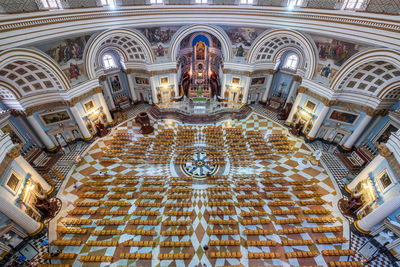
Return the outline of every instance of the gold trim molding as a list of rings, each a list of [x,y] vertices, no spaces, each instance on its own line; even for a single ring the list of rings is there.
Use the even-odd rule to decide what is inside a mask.
[[[73,98],[69,101],[60,101],[52,102],[35,106],[32,106],[25,109],[25,112],[26,116],[30,116],[39,111],[48,109],[52,109],[56,108],[60,106],[65,106],[72,107],[84,99],[95,94],[102,92],[102,86],[98,86],[87,92],[83,94]]]
[[[370,116],[385,116],[388,114],[389,110],[385,109],[374,109],[368,106],[361,105],[342,101],[338,100],[329,100],[329,99],[309,90],[308,88],[303,86],[299,86],[298,88],[298,92],[306,94],[318,100],[324,104],[324,105],[329,107],[334,106],[339,106],[344,108],[349,111],[354,110],[358,110],[365,113]]]

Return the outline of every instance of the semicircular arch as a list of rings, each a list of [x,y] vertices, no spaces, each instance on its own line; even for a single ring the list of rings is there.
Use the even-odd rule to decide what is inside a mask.
[[[314,42],[301,33],[293,30],[285,29],[278,29],[276,30],[266,31],[257,38],[253,43],[249,51],[247,59],[248,64],[256,63],[258,61],[274,62],[276,59],[276,54],[283,49],[292,47],[297,47],[305,52],[302,53],[304,56],[303,68],[305,68],[305,78],[310,79],[313,77],[318,61]]]
[[[196,24],[197,25],[192,25],[182,28],[175,33],[171,40],[171,41],[168,53],[170,60],[173,61],[177,60],[180,43],[184,38],[190,34],[197,32],[205,32],[214,36],[221,42],[222,52],[225,58],[225,61],[229,61],[232,57],[232,48],[231,50],[232,45],[229,38],[223,29],[217,26],[206,25],[200,24],[202,25]]]
[[[120,51],[123,51],[124,57],[127,61],[141,61],[145,63],[154,63],[154,56],[149,42],[142,34],[135,30],[125,29],[115,29],[107,30],[95,36],[92,36],[89,41],[89,45],[85,48],[84,57],[85,67],[89,78],[92,79],[96,78],[96,71],[98,55],[100,51],[104,51],[104,47],[108,46],[118,46]]]

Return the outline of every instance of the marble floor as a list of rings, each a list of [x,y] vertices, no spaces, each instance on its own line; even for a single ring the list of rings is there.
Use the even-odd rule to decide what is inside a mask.
[[[198,266],[202,264],[209,266],[326,266],[333,261],[362,260],[356,251],[362,241],[351,234],[348,220],[342,216],[337,207],[337,202],[341,197],[337,182],[324,162],[314,162],[313,150],[300,139],[290,135],[285,127],[266,117],[258,108],[246,120],[222,121],[212,125],[190,125],[171,120],[154,121],[154,134],[146,135],[147,147],[143,146],[147,157],[154,154],[163,132],[169,132],[172,144],[167,158],[157,163],[127,163],[115,156],[111,161],[104,160],[104,152],[114,148],[122,135],[130,138],[129,143],[120,143],[119,154],[128,154],[131,146],[140,146],[143,139],[137,124],[129,120],[115,127],[109,135],[94,142],[86,151],[72,173],[62,185],[57,195],[63,202],[63,210],[50,222],[49,233],[50,251],[60,250],[71,255],[72,259],[37,260],[36,262],[77,266]],[[202,150],[182,167],[175,160],[179,154],[176,143],[180,134],[188,129],[195,133],[194,146],[203,148],[206,129],[215,128],[222,130],[222,138],[226,141],[233,136],[231,129],[236,129],[246,147],[241,153],[250,159],[245,162],[235,162],[237,152],[227,141],[220,149],[225,157],[217,166],[212,166],[214,177],[207,180],[203,174],[208,171],[203,164],[207,162],[207,154]],[[250,138],[253,133],[258,133],[267,140],[277,136],[291,148],[284,150],[271,146],[272,157],[268,159],[257,159]],[[325,256],[327,250],[343,250],[353,249],[355,256]],[[368,266],[391,266],[388,260],[383,256]],[[109,256],[101,262],[85,261],[82,256]],[[322,244],[322,238],[343,238],[340,243]],[[311,252],[313,257],[295,257],[292,252]],[[147,257],[147,259],[126,259],[130,257]],[[115,230],[113,234],[106,235],[106,230]],[[183,259],[169,259],[174,255]],[[78,241],[73,246],[68,240]],[[160,259],[160,254],[165,254],[166,259]],[[140,111],[145,110],[146,106],[141,106]],[[92,241],[111,241],[101,243]],[[251,211],[253,216],[247,216]]]

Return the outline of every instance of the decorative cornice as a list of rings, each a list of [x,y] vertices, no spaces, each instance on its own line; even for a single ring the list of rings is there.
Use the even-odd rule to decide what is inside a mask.
[[[21,110],[13,110],[15,109],[11,110],[11,114],[15,117],[20,116],[26,116],[26,115],[25,111]]]
[[[277,71],[278,70],[271,69],[267,69],[267,71],[266,72],[271,75],[275,74]]]
[[[324,105],[329,107],[334,106],[339,106],[347,109],[348,110],[358,110],[365,113],[370,116],[385,116],[388,114],[388,110],[383,109],[379,109],[375,110],[372,108],[368,106],[351,103],[338,100],[331,100],[316,93],[303,86],[299,86],[298,88],[298,92],[306,94],[318,100],[324,104]]]
[[[29,107],[25,109],[25,114],[26,116],[30,116],[36,112],[43,110],[56,108],[60,106],[65,106],[72,107],[84,99],[98,93],[102,92],[102,86],[98,86],[87,92],[71,99],[70,101],[60,101],[52,102],[40,105],[34,106]]]
[[[150,76],[163,75],[172,73],[176,74],[177,73],[177,69],[167,69],[165,70],[151,71],[150,74]]]
[[[30,116],[39,111],[49,109],[53,109],[60,106],[69,106],[69,101],[55,101],[57,102],[53,102],[29,107],[25,109],[26,116]]]
[[[152,73],[146,70],[140,69],[134,69],[128,68],[130,69],[127,69],[126,73],[129,74],[144,74],[149,75]]]
[[[229,73],[235,75],[241,75],[249,77],[251,76],[251,72],[247,71],[241,71],[229,69],[225,69],[223,70],[224,74]]]

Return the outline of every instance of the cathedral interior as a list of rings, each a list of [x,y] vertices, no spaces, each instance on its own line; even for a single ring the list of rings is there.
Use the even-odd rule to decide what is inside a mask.
[[[205,267],[290,266],[354,266],[383,267],[400,266],[400,0],[0,0],[0,266],[72,267],[175,266]]]

